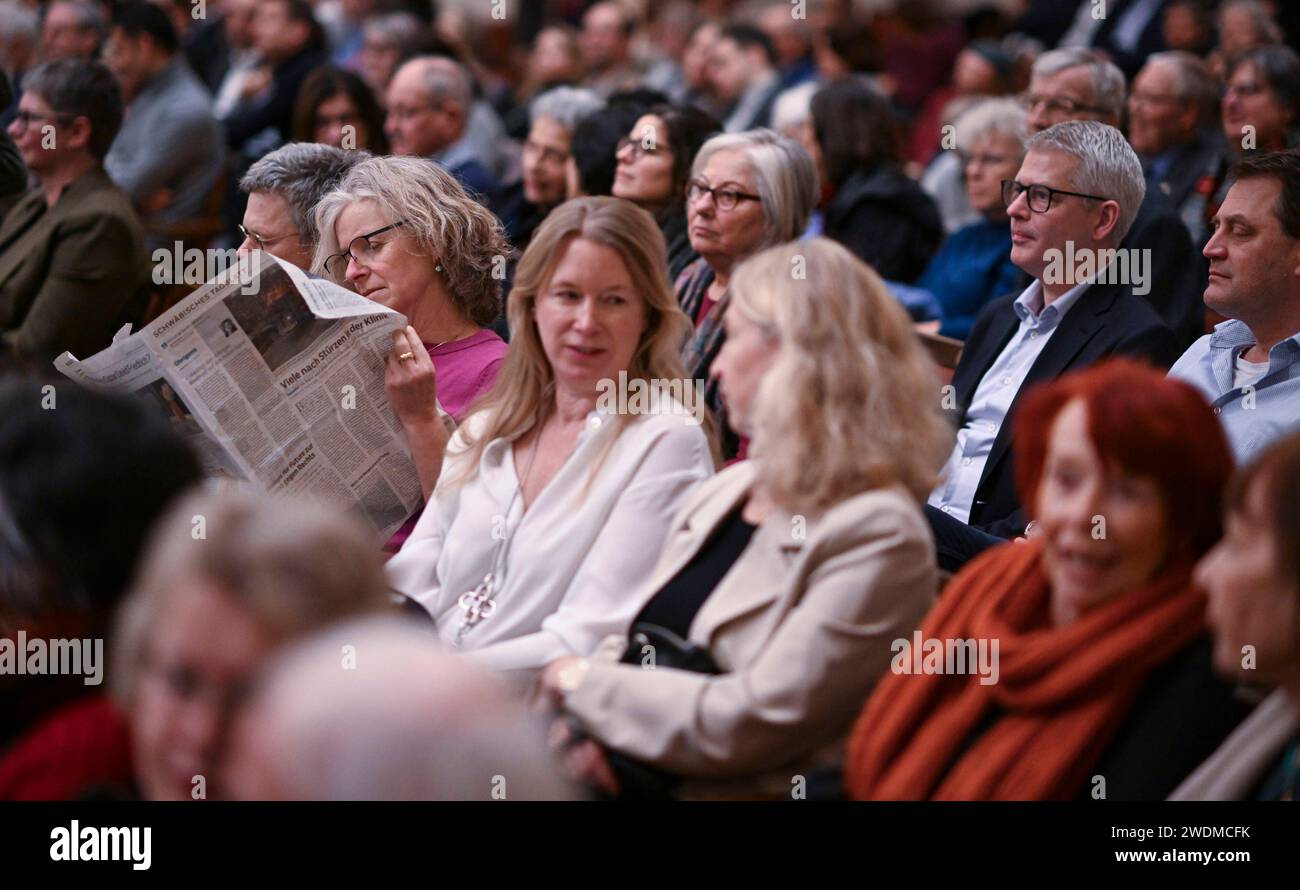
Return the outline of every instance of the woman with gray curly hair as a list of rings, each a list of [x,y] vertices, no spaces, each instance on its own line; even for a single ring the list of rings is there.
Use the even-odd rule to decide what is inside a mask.
[[[409,327],[394,334],[394,347],[386,362],[385,388],[405,431],[426,499],[438,477],[449,431],[440,419],[438,405],[457,422],[465,416],[472,403],[492,385],[506,353],[506,343],[488,327],[501,312],[501,284],[508,249],[502,225],[449,174],[434,163],[417,157],[374,157],[356,165],[333,192],[326,195],[315,210],[320,237],[313,265],[330,279],[408,317]],[[406,535],[401,530],[391,544],[399,545]]]

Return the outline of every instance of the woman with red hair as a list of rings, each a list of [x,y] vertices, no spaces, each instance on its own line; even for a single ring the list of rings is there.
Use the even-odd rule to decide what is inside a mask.
[[[986,551],[952,580],[911,641],[895,641],[892,669],[876,687],[854,727],[845,765],[846,788],[857,799],[1163,799],[1245,715],[1228,685],[1213,676],[1203,594],[1192,582],[1193,566],[1220,536],[1219,509],[1233,463],[1220,425],[1199,393],[1153,369],[1121,358],[1060,379],[1029,394],[1017,418],[1018,485],[1037,522],[1031,537]]]

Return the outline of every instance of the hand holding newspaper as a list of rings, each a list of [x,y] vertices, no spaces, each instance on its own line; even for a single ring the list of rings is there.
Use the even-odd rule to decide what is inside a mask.
[[[405,327],[406,317],[327,281],[316,279],[262,251],[255,251],[134,334],[124,327],[109,348],[83,361],[66,352],[54,361],[59,371],[83,385],[114,393],[136,393],[157,403],[196,448],[208,472],[254,483],[269,491],[309,494],[356,512],[386,539],[417,507],[422,499],[418,475],[408,453],[402,429],[384,390],[384,360],[391,348],[393,331]]]

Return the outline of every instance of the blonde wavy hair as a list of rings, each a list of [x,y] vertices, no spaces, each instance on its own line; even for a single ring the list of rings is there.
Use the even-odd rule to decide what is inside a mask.
[[[326,259],[343,251],[335,233],[335,222],[344,208],[355,201],[367,199],[376,201],[392,222],[405,221],[400,231],[413,237],[429,255],[429,275],[443,275],[451,301],[464,315],[480,327],[490,325],[499,315],[505,262],[511,252],[501,223],[487,208],[469,196],[459,182],[436,163],[419,157],[384,156],[370,158],[354,165],[334,190],[325,195],[316,207],[315,218],[319,239],[313,261],[313,271],[346,287],[346,281],[330,276],[325,268]],[[443,271],[435,273],[435,259]]]
[[[752,452],[758,463],[758,477],[774,501],[792,512],[818,512],[859,493],[900,482],[920,501],[928,497],[955,436],[941,410],[942,392],[938,370],[922,346],[907,315],[877,273],[836,242],[821,237],[772,247],[741,263],[731,281],[732,306],[778,342],[777,357],[759,387],[752,410]]]
[[[450,473],[439,489],[449,491],[475,479],[484,449],[494,439],[513,440],[542,424],[554,408],[555,379],[534,319],[537,296],[545,290],[569,242],[578,237],[612,248],[622,257],[636,292],[644,299],[647,324],[627,370],[629,384],[634,380],[691,380],[680,359],[680,350],[692,327],[689,320],[681,310],[667,277],[666,247],[661,231],[650,214],[628,201],[610,197],[582,197],[561,204],[543,220],[520,261],[507,302],[507,315],[511,333],[510,348],[492,388],[476,403],[474,413],[482,423],[462,423],[459,434],[464,448],[447,452],[460,460],[460,470]],[[594,462],[589,480],[593,478],[611,447],[636,414],[618,414],[601,456]],[[715,421],[706,415],[704,428],[716,453]]]

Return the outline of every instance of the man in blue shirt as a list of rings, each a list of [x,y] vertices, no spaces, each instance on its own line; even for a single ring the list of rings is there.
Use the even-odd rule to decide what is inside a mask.
[[[1244,158],[1230,170],[1230,189],[1213,222],[1214,233],[1203,251],[1211,263],[1205,304],[1228,319],[1190,347],[1172,368],[1170,375],[1193,384],[1209,399],[1221,420],[1238,461],[1244,463],[1276,439],[1300,427],[1300,152],[1289,150]]]
[[[1020,506],[1015,486],[1013,430],[1016,405],[1032,385],[1090,365],[1110,355],[1129,355],[1167,368],[1179,354],[1174,335],[1149,303],[1133,292],[1150,287],[1151,257],[1116,251],[1136,217],[1146,189],[1139,159],[1117,129],[1096,121],[1066,121],[1032,136],[1016,179],[1003,185],[1011,223],[1011,260],[1034,279],[1025,291],[990,302],[976,319],[944,400],[958,428],[954,447],[927,507],[941,568],[954,572],[981,549],[1025,533],[1029,518]],[[1092,269],[1078,261],[1093,257]]]

